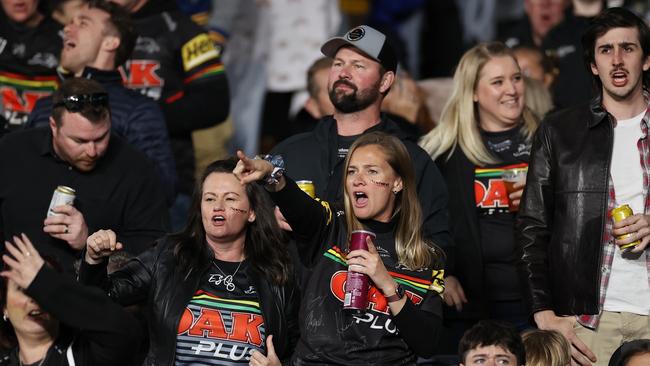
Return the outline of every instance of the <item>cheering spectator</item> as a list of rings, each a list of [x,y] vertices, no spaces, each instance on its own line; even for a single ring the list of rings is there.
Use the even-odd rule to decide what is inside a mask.
[[[177,365],[206,364],[213,360],[233,364],[250,360],[252,364],[278,365],[292,354],[298,336],[297,317],[299,295],[293,285],[292,272],[282,233],[274,217],[272,204],[260,185],[243,186],[231,172],[235,167],[235,160],[220,160],[207,167],[194,193],[191,216],[184,230],[164,238],[153,248],[128,263],[107,278],[107,256],[123,247],[111,230],[100,230],[88,238],[86,255],[80,271],[80,281],[105,286],[111,298],[124,305],[141,304],[148,319],[150,342],[149,359],[156,364],[165,365],[173,363]]]

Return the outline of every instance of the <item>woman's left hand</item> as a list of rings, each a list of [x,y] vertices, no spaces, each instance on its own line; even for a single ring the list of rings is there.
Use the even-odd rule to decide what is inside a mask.
[[[11,255],[3,255],[2,259],[8,267],[5,271],[0,272],[0,276],[4,277],[14,282],[22,288],[28,288],[45,262],[34,247],[29,239],[25,234],[21,234],[21,237],[14,236],[14,245],[5,240],[5,245],[7,250]]]
[[[250,366],[280,366],[281,363],[275,352],[274,347],[272,341],[272,334],[267,337],[266,343],[267,355],[265,356],[260,352],[256,350],[252,353],[249,363]]]
[[[347,256],[348,269],[354,272],[363,273],[368,275],[378,289],[384,293],[393,293],[396,286],[396,282],[389,274],[371,238],[367,236],[368,251],[360,249],[351,251]]]

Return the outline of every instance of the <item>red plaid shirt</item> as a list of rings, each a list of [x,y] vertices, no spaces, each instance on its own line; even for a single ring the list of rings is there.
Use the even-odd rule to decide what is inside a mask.
[[[613,182],[610,173],[608,184],[608,201],[607,218],[603,236],[603,245],[602,262],[599,292],[599,306],[600,310],[599,314],[591,315],[581,315],[577,317],[579,323],[586,327],[593,329],[597,328],[602,311],[610,276],[615,248],[614,238],[612,233],[613,227],[613,223],[611,217],[611,210],[616,207],[616,197]],[[642,132],[642,137],[638,140],[637,144],[643,176],[644,214],[650,214],[650,196],[648,193],[648,189],[650,182],[650,142],[648,138],[648,129],[650,122],[650,104],[640,124]],[[648,277],[649,285],[650,283],[650,251],[646,250],[645,252]],[[647,101],[649,95],[645,95]]]

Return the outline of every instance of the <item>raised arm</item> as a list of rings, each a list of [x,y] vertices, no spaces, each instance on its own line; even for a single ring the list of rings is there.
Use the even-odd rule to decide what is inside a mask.
[[[271,198],[278,207],[291,227],[302,259],[313,258],[319,253],[325,237],[334,221],[334,214],[328,202],[314,200],[306,194],[289,178],[283,175],[278,177],[276,184],[265,184],[265,188],[269,191]],[[255,184],[260,181],[264,182],[272,173],[275,167],[269,162],[263,159],[251,159],[245,156],[240,150],[238,156],[240,160],[233,172],[244,184]],[[310,264],[309,259],[305,264]]]
[[[156,254],[156,249],[152,248],[131,260],[122,268],[114,273],[109,277],[107,273],[108,257],[115,252],[121,250],[123,246],[117,239],[116,234],[111,230],[101,230],[88,237],[85,255],[79,270],[79,282],[100,287],[104,289],[112,299],[123,305],[131,305],[144,302],[147,298],[153,275]]]
[[[78,342],[82,342],[89,347],[88,352],[84,353],[86,363],[96,365],[106,365],[127,364],[139,346],[140,332],[135,319],[98,289],[81,285],[68,276],[58,273],[45,265],[43,260],[24,233],[21,238],[14,238],[14,244],[6,243],[7,249],[11,256],[6,255],[2,258],[9,268],[0,274],[25,289],[25,293],[32,298],[43,308],[64,324],[80,331]]]

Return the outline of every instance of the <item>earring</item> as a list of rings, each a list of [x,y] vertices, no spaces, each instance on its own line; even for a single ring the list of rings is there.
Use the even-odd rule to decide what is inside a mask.
[[[3,315],[3,320],[6,322],[8,319],[6,311]]]
[[[396,190],[395,190],[393,191],[394,195],[396,195],[400,192]]]

